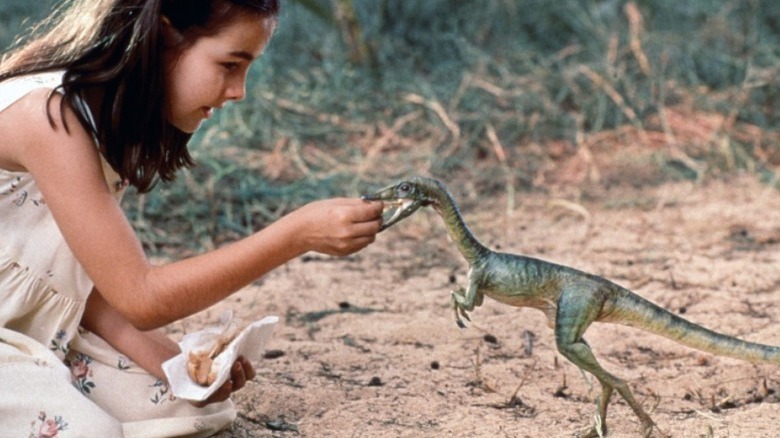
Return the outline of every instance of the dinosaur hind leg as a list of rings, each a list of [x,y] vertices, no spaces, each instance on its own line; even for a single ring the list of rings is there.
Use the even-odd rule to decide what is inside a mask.
[[[598,436],[606,433],[606,420],[607,408],[612,394],[615,389],[632,409],[641,422],[644,436],[649,436],[654,426],[654,422],[635,399],[626,382],[606,371],[598,362],[582,336],[585,331],[598,315],[601,305],[595,301],[595,295],[579,293],[563,293],[558,303],[555,327],[556,346],[559,352],[580,369],[594,375],[602,386],[602,391],[598,401],[598,414],[601,421],[599,426],[602,430],[598,431],[594,427],[587,436]]]

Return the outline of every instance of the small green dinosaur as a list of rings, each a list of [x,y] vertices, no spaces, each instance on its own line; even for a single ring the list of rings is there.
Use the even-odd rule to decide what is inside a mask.
[[[544,312],[555,335],[556,347],[561,354],[582,370],[589,372],[600,382],[602,389],[598,402],[598,414],[601,421],[589,431],[587,436],[596,437],[606,433],[606,414],[611,395],[615,389],[639,418],[644,436],[649,437],[656,425],[634,397],[626,382],[603,369],[583,338],[584,331],[595,321],[622,324],[646,330],[703,351],[753,362],[767,362],[780,364],[780,348],[745,341],[715,332],[688,321],[656,305],[607,279],[568,267],[525,256],[492,251],[479,242],[465,223],[453,198],[442,183],[432,178],[415,177],[362,197],[367,200],[383,200],[390,214],[383,223],[384,229],[409,216],[423,206],[432,206],[442,217],[453,240],[469,265],[467,289],[460,288],[451,294],[456,321],[460,327],[464,326],[461,316],[469,320],[468,313],[482,304],[485,295],[511,306],[536,308]]]

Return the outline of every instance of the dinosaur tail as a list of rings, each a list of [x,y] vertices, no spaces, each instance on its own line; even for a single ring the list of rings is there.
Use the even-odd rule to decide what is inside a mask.
[[[713,331],[678,316],[631,292],[625,290],[618,294],[613,309],[602,321],[618,323],[642,329],[654,333],[695,349],[714,354],[743,360],[755,363],[762,362],[780,364],[780,347],[750,342]]]

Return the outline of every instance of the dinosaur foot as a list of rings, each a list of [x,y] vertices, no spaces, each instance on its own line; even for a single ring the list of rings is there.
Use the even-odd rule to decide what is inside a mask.
[[[584,430],[580,436],[583,438],[601,438],[607,436],[607,429],[604,425],[600,431],[596,426],[594,426]]]
[[[584,430],[581,434],[575,435],[584,438],[600,438],[607,437],[607,426],[602,424],[600,431],[598,426],[593,426],[589,428]],[[656,425],[651,421],[649,422],[644,422],[642,426],[642,432],[641,436],[644,438],[650,438],[656,436],[653,432],[658,430]],[[657,436],[663,436],[662,434]]]
[[[649,438],[653,436],[654,436],[653,431],[659,431],[659,435],[657,436],[663,436],[661,435],[660,435],[660,431],[657,427],[653,421],[648,419],[649,420],[643,421],[642,430],[642,436],[645,438]]]

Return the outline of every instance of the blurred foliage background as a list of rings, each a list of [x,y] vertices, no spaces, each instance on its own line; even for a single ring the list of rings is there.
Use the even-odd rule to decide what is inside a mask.
[[[151,251],[198,251],[246,235],[307,201],[332,196],[354,196],[408,175],[423,174],[439,177],[468,196],[502,196],[510,203],[525,190],[559,191],[568,186],[568,197],[587,196],[589,188],[651,185],[679,179],[702,181],[748,172],[776,187],[780,161],[780,2],[769,0],[559,0],[488,0],[467,3],[448,0],[285,0],[276,36],[251,73],[247,99],[223,110],[198,132],[191,147],[199,165],[143,197],[129,192],[124,203],[130,219]],[[3,0],[0,6],[0,44],[5,48],[28,23],[49,12],[52,1]]]

